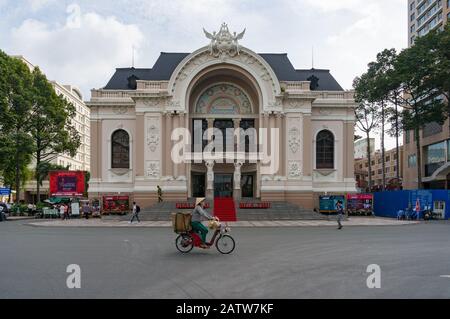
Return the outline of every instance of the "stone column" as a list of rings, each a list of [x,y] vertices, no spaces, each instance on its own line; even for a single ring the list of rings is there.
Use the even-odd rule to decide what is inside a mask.
[[[103,145],[102,138],[102,120],[91,120],[91,138],[90,142],[91,142],[90,146],[91,152],[91,175],[92,179],[103,179],[102,172],[102,163],[103,159],[102,156],[103,154],[101,145]]]
[[[213,171],[214,165],[214,161],[210,160],[211,161],[206,161],[207,171],[207,188],[206,195],[208,199],[214,199],[214,169]]]
[[[208,127],[208,131],[214,128],[214,119],[207,119]],[[212,137],[213,135],[212,130],[208,135],[208,144],[212,141]]]
[[[234,185],[233,196],[234,200],[240,200],[242,196],[241,187],[241,168],[243,164],[243,161],[236,161],[234,164],[235,168],[234,177]]]
[[[266,131],[265,141],[264,139],[260,139],[259,143],[261,147],[259,151],[263,156],[264,157],[270,156],[270,117],[269,113],[265,112],[263,115],[262,121],[263,121],[261,129]],[[259,162],[259,164],[260,168],[265,166],[268,164],[264,164],[265,158],[261,158]]]
[[[145,170],[144,166],[145,158],[145,137],[146,133],[145,128],[145,118],[144,113],[136,113],[136,137],[134,145],[134,150],[135,158],[134,160],[136,164],[135,177],[141,177],[145,176]]]
[[[177,114],[173,116],[173,126],[172,130],[179,128],[180,124],[180,116]],[[173,175],[176,180],[179,176],[179,174],[180,164],[178,164],[174,163],[173,168]],[[173,143],[170,144],[173,145]]]
[[[240,150],[240,135],[240,127],[241,119],[233,119],[236,140],[236,144],[235,151],[239,152]],[[244,143],[246,142],[244,141],[243,141]]]
[[[302,136],[303,142],[302,141],[303,151],[303,176],[312,178],[313,169],[314,165],[313,160],[314,156],[313,155],[314,149],[313,145],[314,141],[313,140],[312,127],[311,114],[303,114],[303,132]]]
[[[277,142],[279,146],[279,154],[274,156],[279,158],[278,159],[279,164],[278,175],[283,177],[284,173],[284,167],[283,163],[285,162],[286,156],[283,142],[285,141],[284,130],[285,132],[283,125],[282,127],[282,122],[283,114],[279,111],[276,116],[276,123],[275,127],[279,130],[279,138]]]
[[[162,160],[165,161],[165,168],[166,170],[164,174],[169,177],[173,176],[172,172],[173,166],[173,162],[171,158],[172,142],[171,143],[172,123],[172,114],[169,112],[165,114],[165,145],[166,143],[165,150],[165,159]]]
[[[179,165],[179,176],[184,177],[187,179],[186,176],[186,163],[184,162]],[[180,123],[179,121],[180,127],[181,128],[186,128],[185,113],[180,113],[179,118],[180,116]],[[183,156],[185,155],[186,147],[184,147],[183,152]]]

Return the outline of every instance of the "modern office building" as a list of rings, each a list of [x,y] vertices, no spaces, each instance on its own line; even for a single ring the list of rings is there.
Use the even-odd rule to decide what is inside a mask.
[[[420,132],[422,172],[422,183],[421,187],[435,189],[446,189],[450,187],[450,123],[448,119],[442,126],[437,123],[430,123]],[[444,27],[450,19],[450,0],[408,0],[408,19],[409,45],[412,46],[416,38],[425,35],[431,30]],[[403,185],[405,189],[418,189],[417,150],[414,133],[409,131],[404,133],[404,174]]]
[[[243,36],[230,33],[225,23],[217,34],[205,32],[211,43],[191,53],[162,53],[152,69],[119,68],[104,88],[92,91],[92,97],[88,105],[91,109],[92,172],[89,191],[90,198],[99,198],[106,195],[128,195],[146,208],[157,201],[157,186],[161,187],[166,201],[184,201],[192,197],[231,197],[237,200],[244,198],[292,202],[306,208],[314,208],[314,196],[328,192],[355,192],[354,167],[354,109],[356,105],[352,92],[344,91],[327,69],[296,70],[286,54],[258,54],[238,43]],[[206,145],[214,140],[214,144],[219,141],[226,145],[227,152],[208,153]],[[251,136],[239,133],[234,129],[257,133]],[[247,156],[256,152],[257,156],[254,160]]]
[[[436,28],[442,28],[450,19],[450,0],[408,0],[408,42],[410,47],[413,44],[416,38],[424,35]]]

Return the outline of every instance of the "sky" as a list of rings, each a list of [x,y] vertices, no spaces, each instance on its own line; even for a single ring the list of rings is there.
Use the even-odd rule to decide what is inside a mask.
[[[311,68],[314,59],[314,68],[329,69],[344,89],[351,89],[354,78],[365,71],[368,63],[376,58],[376,54],[386,48],[404,49],[407,45],[407,0],[196,0],[0,0],[0,49],[11,55],[22,55],[34,65],[38,65],[49,78],[63,84],[75,85],[81,89],[85,100],[90,100],[90,89],[104,87],[117,67],[131,67],[134,53],[135,67],[151,68],[161,52],[191,52],[210,43],[202,32],[203,27],[210,32],[219,30],[222,22],[227,22],[231,32],[240,32],[246,27],[246,35],[240,43],[251,50],[261,53],[287,53],[295,68]],[[389,138],[386,148],[393,148],[396,142]]]

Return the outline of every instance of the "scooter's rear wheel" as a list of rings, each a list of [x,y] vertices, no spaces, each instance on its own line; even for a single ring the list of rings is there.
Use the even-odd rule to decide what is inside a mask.
[[[193,239],[190,235],[180,235],[176,238],[175,243],[177,250],[181,252],[182,253],[188,253],[194,248],[194,244]]]

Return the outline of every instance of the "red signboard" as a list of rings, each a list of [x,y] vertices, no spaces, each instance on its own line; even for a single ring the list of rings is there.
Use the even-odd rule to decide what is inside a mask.
[[[106,213],[126,213],[130,211],[130,203],[129,196],[104,196],[103,199],[103,212]]]
[[[371,194],[348,194],[347,196],[347,200],[373,200],[373,195]]]
[[[347,197],[347,209],[352,212],[361,211],[366,211],[368,212],[373,210],[373,195],[371,194],[348,194]]]
[[[79,171],[55,171],[49,173],[50,177],[50,196],[61,197],[82,197],[85,192],[85,172]]]

